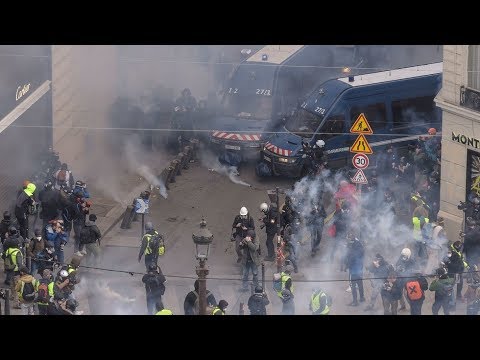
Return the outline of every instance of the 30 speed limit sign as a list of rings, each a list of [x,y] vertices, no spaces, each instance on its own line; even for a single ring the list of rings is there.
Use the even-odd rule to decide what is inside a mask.
[[[369,165],[369,159],[366,154],[360,153],[358,153],[353,156],[352,161],[353,164],[356,169],[364,169],[368,167]]]

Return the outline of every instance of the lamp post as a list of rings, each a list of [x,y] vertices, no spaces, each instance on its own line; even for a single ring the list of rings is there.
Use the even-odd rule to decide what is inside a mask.
[[[213,237],[212,233],[207,229],[207,223],[203,217],[199,225],[201,227],[193,233],[192,238],[194,243],[196,247],[196,259],[199,260],[199,266],[196,267],[196,272],[198,276],[199,286],[199,315],[207,315],[206,312],[207,299],[206,298],[206,278],[209,272],[209,271],[206,265],[206,260],[208,259],[209,251],[209,247],[212,241]]]

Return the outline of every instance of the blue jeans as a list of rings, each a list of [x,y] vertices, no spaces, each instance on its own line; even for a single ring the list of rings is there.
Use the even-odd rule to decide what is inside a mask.
[[[254,286],[258,286],[258,266],[252,261],[247,261],[243,268],[243,287],[244,289],[248,289],[248,282],[249,272],[251,269],[253,276],[253,280]]]
[[[60,244],[56,244],[54,247],[55,251],[54,254],[56,255],[57,259],[58,262],[62,264],[64,263],[64,251],[60,248]]]

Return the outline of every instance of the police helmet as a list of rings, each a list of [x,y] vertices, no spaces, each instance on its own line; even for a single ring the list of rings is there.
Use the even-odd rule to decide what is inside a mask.
[[[320,139],[316,141],[316,143],[317,147],[322,148],[325,146],[325,141],[324,141]]]
[[[191,92],[189,88],[186,88],[182,90],[181,94],[184,96],[190,96],[191,94]]]
[[[240,215],[243,216],[247,216],[248,212],[247,208],[246,207],[242,207],[240,210]]]
[[[261,203],[260,206],[260,211],[266,213],[269,209],[269,208],[268,204],[264,202],[265,203]]]
[[[401,255],[404,260],[408,260],[410,258],[411,254],[411,250],[408,248],[404,248],[403,250],[402,248]]]
[[[263,293],[263,289],[262,286],[258,285],[254,288],[256,289],[254,290],[256,294],[260,294]]]

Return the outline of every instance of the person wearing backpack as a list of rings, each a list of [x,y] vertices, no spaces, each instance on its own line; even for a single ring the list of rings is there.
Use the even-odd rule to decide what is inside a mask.
[[[189,292],[186,296],[184,302],[184,311],[185,315],[199,315],[199,280],[197,279],[194,283],[194,290]],[[207,308],[207,315],[217,304],[216,300],[213,294],[208,290],[206,290]]]
[[[53,273],[55,261],[56,261],[54,245],[52,242],[48,241],[47,240],[44,250],[37,254],[36,261],[38,265],[38,271],[37,273],[41,276],[43,276],[44,269],[48,269]]]
[[[32,276],[26,266],[21,266],[19,271],[20,273],[20,277],[15,289],[18,295],[18,298],[20,302],[23,315],[35,315],[34,307],[35,305],[36,289],[38,285],[38,281]]]
[[[145,225],[146,232],[142,239],[141,247],[140,248],[138,258],[139,263],[141,259],[144,255],[145,265],[148,272],[149,265],[153,263],[156,265],[158,264],[158,256],[164,255],[165,249],[163,236],[158,233],[154,228],[152,222],[147,222]]]
[[[62,163],[60,169],[56,171],[54,175],[55,181],[55,187],[58,191],[59,190],[63,187],[61,186],[67,187],[71,189],[75,183],[74,180],[72,173],[69,169],[68,171],[68,166],[66,163]]]
[[[90,214],[88,220],[86,220],[85,225],[80,233],[80,248],[85,247],[86,259],[87,265],[97,265],[99,261],[101,255],[100,242],[101,237],[101,233],[98,227],[95,223],[98,217],[94,214]]]
[[[155,314],[155,304],[161,302],[165,291],[165,285],[166,279],[161,270],[156,264],[152,263],[149,266],[147,274],[143,275],[142,281],[145,285],[147,306],[148,314]]]
[[[42,274],[42,278],[38,281],[37,292],[37,296],[35,300],[37,304],[38,312],[39,315],[48,315],[48,307],[52,297],[54,296],[54,283],[52,273],[49,269],[45,269]]]
[[[429,287],[429,290],[435,292],[435,300],[432,306],[432,315],[438,315],[440,308],[443,307],[443,311],[445,315],[450,315],[450,303],[452,299],[455,279],[448,276],[446,269],[442,267],[436,270],[437,276],[432,282]]]
[[[425,299],[425,292],[428,288],[428,282],[425,277],[418,273],[415,276],[405,282],[405,286],[406,296],[408,301],[410,305],[411,315],[421,315],[421,311],[423,303]]]
[[[254,294],[249,297],[248,302],[248,307],[251,315],[267,315],[266,307],[270,302],[267,295],[262,286],[259,285],[255,287]]]

